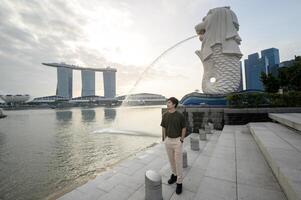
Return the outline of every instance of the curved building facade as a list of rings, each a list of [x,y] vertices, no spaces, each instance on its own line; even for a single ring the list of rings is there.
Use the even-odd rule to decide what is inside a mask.
[[[0,95],[0,98],[4,101],[6,102],[4,103],[23,103],[29,100],[30,98],[31,97],[27,94],[23,95],[19,94],[15,95]]]
[[[227,104],[227,100],[225,95],[221,94],[207,94],[195,92],[185,95],[182,99],[181,98],[180,104],[185,105],[202,105],[221,106],[226,106]]]

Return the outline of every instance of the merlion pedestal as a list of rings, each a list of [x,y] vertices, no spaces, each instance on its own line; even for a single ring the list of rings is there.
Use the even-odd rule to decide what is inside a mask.
[[[203,64],[204,70],[202,85],[203,92],[209,94],[226,94],[232,92],[236,92],[240,86],[241,78],[240,60],[242,56],[242,54],[239,47],[241,40],[240,36],[238,35],[239,25],[238,20],[234,12],[228,7],[219,7],[210,10],[201,23],[196,26],[195,29],[202,43],[202,49],[195,52],[200,58]]]

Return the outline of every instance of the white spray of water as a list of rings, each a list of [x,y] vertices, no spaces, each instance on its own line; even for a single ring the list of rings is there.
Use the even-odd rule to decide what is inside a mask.
[[[124,100],[123,102],[127,102],[128,98],[133,91],[140,82],[144,76],[149,70],[151,68],[164,56],[172,50],[174,49],[183,43],[192,39],[196,37],[198,37],[198,35],[194,35],[178,42],[170,47],[164,51],[157,57],[146,67],[138,78],[133,86],[126,95]],[[122,105],[121,106],[124,104],[122,102]]]

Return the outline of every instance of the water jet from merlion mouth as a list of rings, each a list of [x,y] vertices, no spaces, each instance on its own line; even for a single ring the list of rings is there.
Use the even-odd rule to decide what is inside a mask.
[[[140,82],[144,76],[159,60],[166,55],[172,50],[173,50],[182,44],[194,38],[198,37],[198,35],[194,35],[187,38],[176,43],[165,50],[149,64],[143,71],[135,82],[134,84],[126,95],[124,100],[122,104],[122,105],[126,104],[127,100],[130,95]]]

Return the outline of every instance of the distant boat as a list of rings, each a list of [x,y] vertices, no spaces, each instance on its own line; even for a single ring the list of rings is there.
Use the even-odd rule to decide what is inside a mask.
[[[7,115],[4,115],[2,109],[0,107],[0,119],[3,118],[7,117]]]

